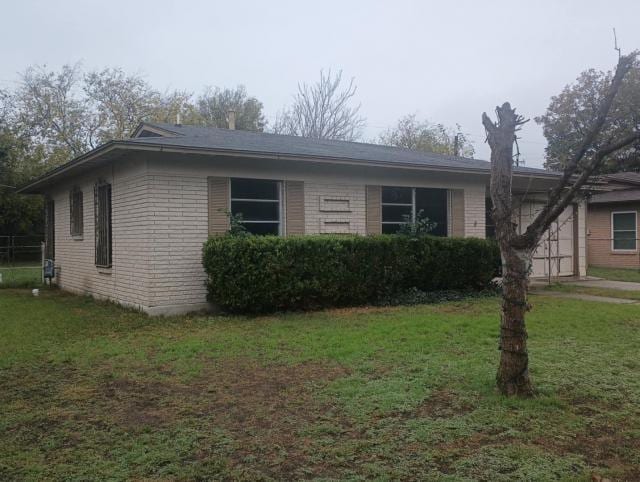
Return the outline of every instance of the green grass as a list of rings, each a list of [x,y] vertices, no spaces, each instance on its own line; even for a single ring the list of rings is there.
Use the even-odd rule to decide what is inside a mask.
[[[497,346],[499,300],[492,298],[414,307],[349,309],[254,318],[193,316],[158,319],[50,289],[34,299],[27,290],[2,290],[0,296],[0,480],[121,480],[126,479],[233,480],[306,479],[329,480],[590,480],[592,473],[623,481],[640,479],[640,360],[640,311],[639,307],[537,297],[529,317],[531,371],[539,394],[531,400],[507,399],[494,393],[494,375],[499,353]]]
[[[640,270],[636,269],[611,268],[589,267],[587,274],[590,276],[598,277],[610,280],[636,282],[640,282]]]
[[[0,274],[2,277],[2,282],[0,282],[0,289],[5,288],[33,288],[42,286],[41,278],[42,272],[41,266],[37,263],[30,262],[32,263],[18,263],[9,265],[5,264],[0,264]]]
[[[640,291],[636,291],[622,290],[610,288],[603,288],[578,285],[573,285],[569,283],[552,283],[554,284],[544,286],[544,290],[548,291],[569,293],[584,294],[589,295],[625,299],[640,300]]]

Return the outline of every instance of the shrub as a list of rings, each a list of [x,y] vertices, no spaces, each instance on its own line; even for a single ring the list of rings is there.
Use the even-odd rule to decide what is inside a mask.
[[[260,313],[284,310],[310,309],[375,303],[414,288],[424,292],[455,290],[467,291],[485,289],[496,274],[499,263],[499,252],[494,242],[479,239],[443,238],[428,236],[418,238],[390,235],[374,236],[310,236],[288,237],[264,236],[237,237],[231,236],[212,237],[204,244],[203,263],[208,276],[208,295],[210,300],[226,311],[241,313]]]

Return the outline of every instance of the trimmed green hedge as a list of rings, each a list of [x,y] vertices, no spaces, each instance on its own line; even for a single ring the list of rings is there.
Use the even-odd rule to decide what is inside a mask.
[[[208,276],[208,298],[225,311],[240,313],[262,313],[283,310],[293,310],[368,304],[413,288],[427,292],[445,290],[477,290],[486,288],[496,273],[500,263],[499,250],[494,242],[470,238],[443,238],[428,236],[415,239],[394,235],[374,236],[310,236],[288,237],[266,236],[235,237],[231,236],[212,237],[204,244],[203,263]]]

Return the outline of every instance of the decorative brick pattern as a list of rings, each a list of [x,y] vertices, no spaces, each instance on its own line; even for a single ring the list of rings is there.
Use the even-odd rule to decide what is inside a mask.
[[[365,217],[365,186],[361,184],[337,184],[319,183],[311,181],[305,181],[305,216],[306,234],[330,233],[345,233],[345,223],[349,224],[348,232],[354,234],[366,234]],[[344,199],[348,200],[350,210],[333,212],[328,217],[326,212],[322,211],[321,200],[326,199]]]

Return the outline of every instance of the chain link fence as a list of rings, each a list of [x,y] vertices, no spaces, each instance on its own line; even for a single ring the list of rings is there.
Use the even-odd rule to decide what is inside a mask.
[[[36,287],[42,284],[42,263],[44,235],[34,235],[30,236],[0,236],[0,288],[23,287]]]

